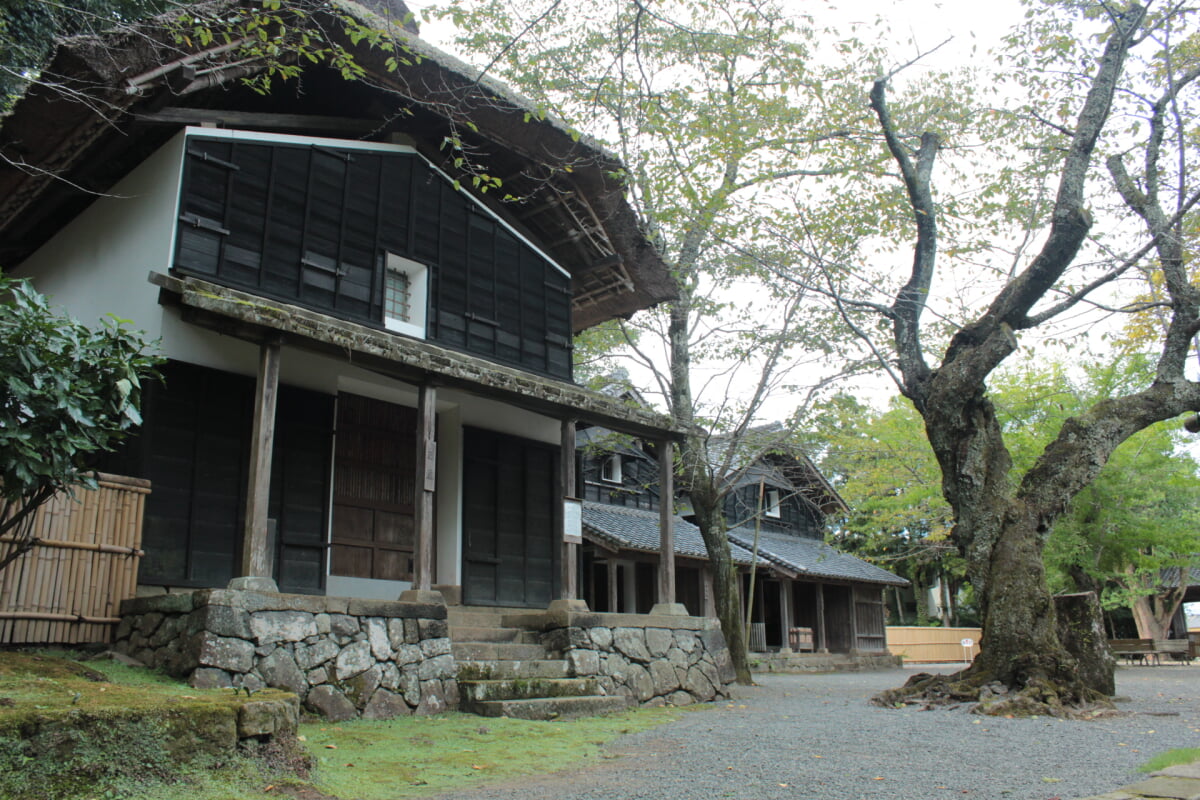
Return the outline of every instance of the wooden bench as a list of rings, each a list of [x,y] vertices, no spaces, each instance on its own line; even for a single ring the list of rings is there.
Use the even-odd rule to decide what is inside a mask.
[[[793,627],[789,629],[789,647],[792,652],[814,652],[815,648],[813,634],[813,629],[809,627]]]
[[[1191,656],[1190,641],[1187,639],[1171,639],[1169,640],[1155,640],[1153,644],[1156,656],[1166,655],[1171,657],[1172,660],[1183,661],[1190,664]]]
[[[1156,665],[1161,664],[1161,656],[1166,655],[1175,660],[1182,660],[1190,663],[1191,655],[1190,642],[1184,639],[1164,640],[1138,639],[1109,639],[1110,649],[1117,658],[1124,658],[1127,663],[1152,663]]]

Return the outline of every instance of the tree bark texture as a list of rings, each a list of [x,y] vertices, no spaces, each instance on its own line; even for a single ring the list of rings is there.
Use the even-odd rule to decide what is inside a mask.
[[[695,520],[705,544],[713,577],[714,600],[718,618],[729,649],[738,684],[748,685],[752,683],[741,612],[740,593],[737,570],[733,562],[721,503],[722,493],[709,477],[708,481],[688,482]],[[685,445],[684,450],[693,452],[694,445]]]
[[[1129,436],[1152,423],[1175,416],[1200,401],[1195,385],[1183,380],[1181,359],[1170,360],[1181,369],[1168,371],[1143,392],[1103,401],[1066,425],[1016,487],[1008,479],[1013,464],[985,384],[989,376],[1017,347],[1016,331],[1033,328],[1049,317],[1031,311],[1056,285],[1078,253],[1093,222],[1085,206],[1084,186],[1096,143],[1106,123],[1126,57],[1144,17],[1144,8],[1134,4],[1115,15],[1064,156],[1047,238],[1040,252],[997,294],[984,312],[954,335],[938,368],[928,368],[920,339],[920,320],[934,271],[937,246],[936,208],[931,193],[931,175],[939,141],[926,133],[914,151],[898,133],[886,104],[886,77],[876,81],[870,97],[887,146],[900,171],[913,212],[917,238],[911,275],[889,311],[903,391],[921,414],[943,477],[942,490],[956,517],[951,538],[967,562],[968,575],[979,595],[983,619],[982,652],[971,667],[951,682],[922,679],[907,693],[883,693],[884,705],[923,692],[957,700],[980,696],[984,686],[1000,686],[1005,701],[991,706],[1020,713],[1054,713],[1112,692],[1111,662],[1103,659],[1103,636],[1081,635],[1070,640],[1091,668],[1080,670],[1080,660],[1065,647],[1044,572],[1043,547],[1052,527],[1077,493],[1095,478],[1115,448]],[[1195,333],[1195,307],[1186,302],[1174,308],[1190,318],[1185,328]]]

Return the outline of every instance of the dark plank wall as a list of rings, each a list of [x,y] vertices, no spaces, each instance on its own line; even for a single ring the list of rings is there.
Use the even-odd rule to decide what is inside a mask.
[[[415,155],[193,137],[188,142],[174,269],[358,322],[382,326],[384,254],[394,253],[425,265],[430,271],[427,314],[428,340],[553,377],[571,380],[571,289],[569,279]]]
[[[138,575],[141,583],[201,587],[223,587],[234,574],[240,550],[249,454],[251,409],[255,384],[251,378],[172,361],[163,368],[164,383],[149,386],[145,395],[144,426],[105,467],[150,480],[153,488],[146,505],[143,547],[147,551]],[[269,512],[276,521],[276,578],[282,591],[317,592],[324,590],[325,526],[334,398],[284,385],[279,393]]]

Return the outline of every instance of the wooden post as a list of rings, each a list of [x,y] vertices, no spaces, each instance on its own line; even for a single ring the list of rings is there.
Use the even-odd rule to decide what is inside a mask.
[[[849,589],[849,612],[851,628],[851,653],[854,654],[860,649],[858,637],[859,633],[857,617],[857,589],[852,586]]]
[[[560,503],[575,496],[575,482],[576,424],[574,420],[562,420],[561,428],[560,478],[561,482]],[[561,508],[559,512],[561,521],[560,536],[562,550],[561,565],[561,600],[573,600],[577,598],[578,590],[578,544],[566,541],[566,515]]]
[[[281,353],[281,344],[277,341],[261,344],[256,386],[248,487],[244,526],[241,578],[272,579],[272,560],[268,548],[268,515],[273,446]],[[270,588],[263,585],[246,585],[246,588]]]
[[[417,477],[414,500],[415,556],[413,588],[420,592],[431,592],[432,582],[433,523],[434,519],[433,505],[436,485],[436,387],[425,382],[419,389],[418,402],[418,427],[416,439],[416,463]]]
[[[620,601],[618,593],[618,571],[619,567],[615,559],[610,557],[607,562],[608,606],[609,613],[618,613],[620,608]]]
[[[818,582],[816,594],[817,640],[816,644],[817,652],[824,653],[828,653],[826,634],[824,592],[824,584]]]
[[[790,600],[792,582],[785,578],[780,577],[779,582],[780,610],[782,651],[790,651],[791,606]]]
[[[659,445],[659,470],[660,538],[658,604],[674,604],[676,600],[676,584],[673,515],[673,442],[663,440]]]

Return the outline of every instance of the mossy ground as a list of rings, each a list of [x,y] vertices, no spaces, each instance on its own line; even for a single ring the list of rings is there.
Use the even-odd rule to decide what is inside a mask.
[[[1181,748],[1168,751],[1157,755],[1138,768],[1139,772],[1147,773],[1159,771],[1171,766],[1190,764],[1194,762],[1200,761],[1200,748]]]
[[[444,792],[490,780],[562,769],[600,756],[603,745],[618,736],[666,723],[686,712],[678,709],[635,710],[611,716],[549,722],[483,718],[465,714],[332,724],[320,720],[301,725],[300,744],[311,755],[312,773],[299,775],[293,769],[305,754],[275,750],[255,753],[197,753],[170,741],[171,720],[185,714],[198,721],[234,697],[231,690],[198,690],[154,672],[105,660],[79,661],[73,653],[0,652],[0,797],[9,800],[52,800],[118,798],[133,800],[261,800],[281,797],[392,800]],[[47,718],[72,719],[74,727],[41,730],[36,723]]]
[[[428,717],[409,717],[381,722],[357,721],[333,725],[319,722],[300,726],[306,745],[318,761],[312,777],[318,790],[340,797],[385,800],[445,792],[490,780],[555,771],[600,757],[604,745],[618,736],[651,728],[678,718],[684,709],[640,709],[609,716],[547,722],[450,714]]]

